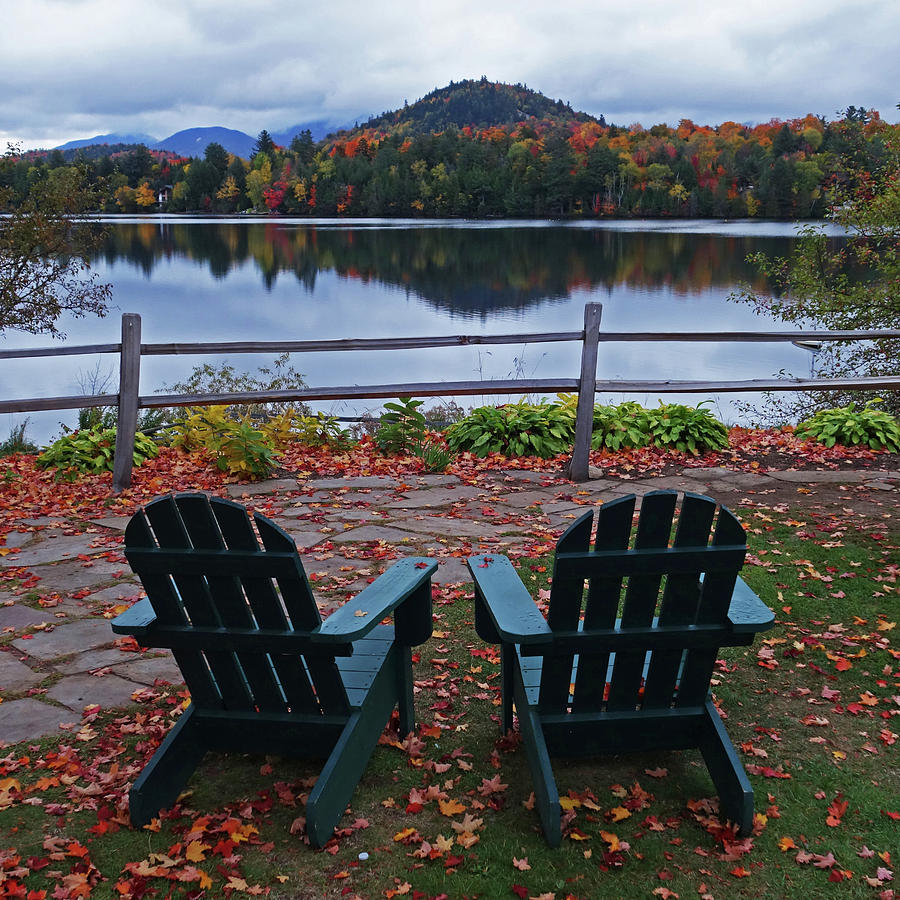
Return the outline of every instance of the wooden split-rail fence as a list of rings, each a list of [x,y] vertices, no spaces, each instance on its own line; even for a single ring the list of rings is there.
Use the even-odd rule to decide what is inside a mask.
[[[597,380],[596,372],[600,342],[805,342],[818,347],[822,342],[900,338],[900,330],[842,331],[667,332],[603,332],[600,328],[602,304],[588,303],[584,310],[584,327],[582,331],[298,341],[190,343],[141,344],[141,320],[139,314],[123,313],[120,343],[0,351],[0,359],[117,353],[120,357],[119,391],[115,394],[0,400],[0,413],[12,413],[114,406],[118,408],[118,427],[112,488],[118,492],[130,486],[135,432],[139,409],[289,401],[342,400],[408,397],[577,392],[578,400],[573,451],[568,474],[575,481],[587,481],[595,393],[706,393],[851,389],[900,390],[900,376],[828,379],[789,377],[729,381],[631,380]],[[414,349],[493,344],[544,343],[549,342],[582,342],[580,373],[577,378],[544,378],[358,385],[228,393],[139,395],[140,360],[146,356],[252,353],[319,352]]]

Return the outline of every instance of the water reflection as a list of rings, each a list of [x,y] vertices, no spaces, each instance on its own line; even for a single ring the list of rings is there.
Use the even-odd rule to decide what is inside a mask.
[[[575,289],[611,292],[617,286],[689,296],[717,288],[728,290],[742,282],[765,287],[746,258],[752,252],[784,254],[792,242],[782,237],[767,237],[558,227],[458,228],[390,228],[326,227],[278,222],[250,223],[186,222],[115,224],[101,257],[109,264],[123,261],[141,270],[149,279],[160,262],[180,257],[206,266],[214,279],[220,280],[249,264],[255,267],[264,288],[271,293],[280,277],[295,279],[307,293],[314,293],[319,273],[332,272],[344,278],[395,287],[411,292],[435,308],[458,316],[483,318],[502,310],[524,310],[540,303],[567,300]]]

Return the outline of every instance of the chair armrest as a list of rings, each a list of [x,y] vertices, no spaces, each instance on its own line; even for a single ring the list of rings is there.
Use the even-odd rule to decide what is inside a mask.
[[[424,586],[430,591],[430,580],[437,568],[437,561],[426,558],[407,558],[397,562],[351,600],[330,615],[310,636],[317,643],[343,643],[363,637],[413,594]]]
[[[768,630],[774,625],[775,615],[761,600],[744,581],[740,576],[738,576],[728,613],[728,618],[734,632],[756,632]]]
[[[152,608],[149,598],[145,597],[120,614],[110,623],[114,633],[118,634],[140,636],[145,634],[152,628],[156,621],[156,615]]]
[[[467,563],[475,583],[476,611],[476,626],[482,624],[479,634],[484,640],[526,644],[546,642],[552,639],[553,633],[508,558],[500,555],[480,555],[469,557]],[[485,612],[497,636],[490,640],[485,634],[484,623],[477,620]]]

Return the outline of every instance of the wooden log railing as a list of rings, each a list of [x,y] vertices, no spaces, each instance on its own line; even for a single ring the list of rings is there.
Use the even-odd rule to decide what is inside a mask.
[[[632,393],[714,393],[760,391],[815,391],[841,389],[900,390],[900,376],[827,379],[783,377],[728,381],[637,380],[597,380],[596,373],[600,342],[820,342],[900,339],[900,330],[823,331],[819,330],[732,332],[604,332],[600,330],[602,304],[588,303],[584,311],[584,327],[581,331],[506,334],[268,342],[168,343],[143,344],[140,340],[141,322],[138,314],[126,313],[122,315],[122,339],[120,343],[26,349],[0,350],[0,359],[120,353],[119,393],[0,401],[0,413],[10,413],[112,406],[118,407],[118,428],[112,488],[118,492],[130,486],[134,437],[139,409],[283,401],[347,400],[421,396],[464,396],[478,394],[513,394],[577,392],[578,398],[573,452],[568,475],[575,481],[587,481],[594,399],[597,392]],[[286,390],[196,394],[139,394],[140,361],[143,356],[251,353],[322,352],[437,348],[443,347],[577,341],[583,343],[579,378],[518,379],[332,386]]]

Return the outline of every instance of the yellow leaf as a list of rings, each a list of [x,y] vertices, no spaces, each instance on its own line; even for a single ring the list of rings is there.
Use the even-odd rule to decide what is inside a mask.
[[[613,822],[618,822],[631,817],[631,812],[621,806],[618,806],[609,811],[608,816],[610,816]]]
[[[465,812],[466,806],[457,801],[458,800],[439,800],[438,803],[441,814],[448,817],[452,817],[460,813]]]
[[[191,862],[197,862],[205,860],[205,851],[211,849],[211,845],[205,844],[198,841],[191,841],[187,846],[185,853],[185,858]]]
[[[412,827],[408,827],[395,834],[393,838],[394,842],[399,842],[405,839],[415,833],[416,829]]]

